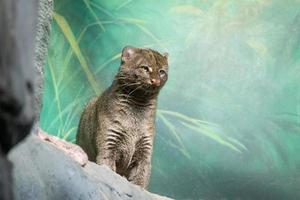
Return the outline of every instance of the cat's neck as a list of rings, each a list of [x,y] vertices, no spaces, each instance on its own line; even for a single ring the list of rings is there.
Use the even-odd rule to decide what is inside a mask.
[[[157,101],[158,93],[148,93],[141,89],[127,87],[122,86],[125,84],[122,84],[116,80],[115,80],[111,86],[110,89],[111,91],[117,99],[121,101],[129,104],[135,106],[147,107],[151,108],[155,108],[157,103]]]

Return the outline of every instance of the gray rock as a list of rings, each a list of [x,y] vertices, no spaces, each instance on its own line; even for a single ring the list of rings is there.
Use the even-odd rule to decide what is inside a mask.
[[[29,199],[33,200],[54,199],[75,200],[79,199],[86,200],[86,199],[93,200],[106,199],[111,200],[126,199],[130,200],[135,199],[142,200],[163,199],[167,200],[168,198],[152,194],[135,185],[131,184],[124,178],[115,173],[105,166],[100,166],[94,163],[89,162],[83,167],[54,146],[40,139],[36,135],[32,135],[21,144],[10,152],[9,157],[14,166],[13,173],[15,199],[20,200]]]
[[[10,149],[14,145],[24,138],[29,132],[34,119],[34,111],[33,100],[34,96],[33,92],[34,82],[33,64],[34,50],[35,32],[38,0],[31,0],[25,1],[19,0],[13,1],[9,0],[5,0],[0,2],[0,14],[1,12],[0,23],[1,26],[0,31],[0,84],[0,123],[1,129],[0,140],[0,145],[2,152],[7,153]]]

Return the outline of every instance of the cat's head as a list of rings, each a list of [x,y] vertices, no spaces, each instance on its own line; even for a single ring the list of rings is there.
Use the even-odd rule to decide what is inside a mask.
[[[130,46],[126,46],[122,51],[121,64],[119,72],[117,77],[121,83],[126,84],[130,87],[138,89],[142,89],[148,92],[158,92],[163,86],[166,82],[168,78],[168,54],[161,54],[156,51],[149,49],[137,48]]]

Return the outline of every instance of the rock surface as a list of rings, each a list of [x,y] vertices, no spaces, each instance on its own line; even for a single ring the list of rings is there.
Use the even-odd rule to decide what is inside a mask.
[[[115,173],[105,166],[100,166],[89,161],[83,168],[63,152],[52,145],[42,140],[35,135],[31,135],[26,141],[21,144],[10,152],[9,157],[14,166],[14,173],[13,177],[14,183],[14,194],[16,200],[31,199],[31,200],[58,199],[62,199],[66,200],[70,199],[95,200],[103,199],[112,200],[124,199],[151,200],[155,199],[160,200],[166,200],[170,198],[155,195],[150,193],[137,186],[130,183],[124,178]]]
[[[26,136],[29,132],[34,119],[33,95],[34,79],[33,72],[34,70],[33,65],[35,33],[36,20],[37,16],[37,0],[33,0],[23,1],[19,0],[13,1],[9,0],[0,1],[0,23],[1,27],[0,32],[0,113],[0,125],[1,129],[0,140],[0,145],[2,153],[7,153],[12,147]]]

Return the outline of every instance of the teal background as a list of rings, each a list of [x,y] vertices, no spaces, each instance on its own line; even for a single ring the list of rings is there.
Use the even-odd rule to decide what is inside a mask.
[[[75,137],[81,111],[90,98],[100,93],[109,86],[119,67],[121,49],[128,44],[140,47],[147,47],[169,53],[169,80],[160,94],[157,118],[157,131],[154,150],[152,175],[149,191],[180,199],[300,199],[300,115],[299,97],[300,81],[300,1],[296,0],[185,0],[106,0],[56,0],[55,10],[47,61],[45,67],[45,84],[44,103],[41,118],[41,125],[43,129],[52,134],[73,142]]]

